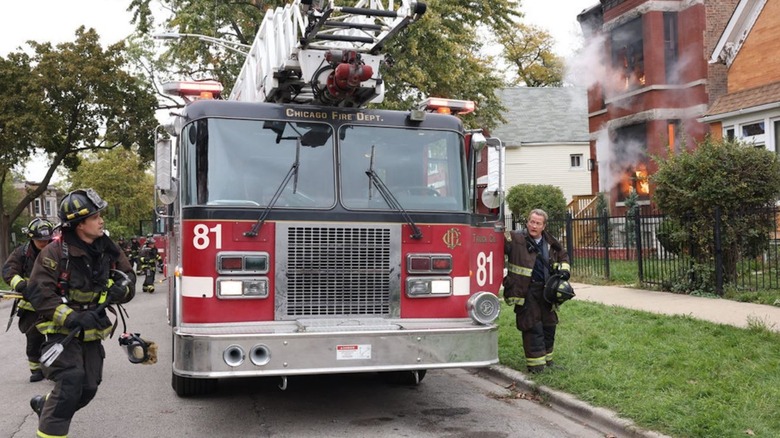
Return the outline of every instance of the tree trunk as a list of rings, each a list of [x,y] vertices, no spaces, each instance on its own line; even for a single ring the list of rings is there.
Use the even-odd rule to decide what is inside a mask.
[[[10,245],[11,247],[10,223],[11,223],[9,215],[4,212],[0,217],[0,259],[4,264],[7,259],[11,251]]]

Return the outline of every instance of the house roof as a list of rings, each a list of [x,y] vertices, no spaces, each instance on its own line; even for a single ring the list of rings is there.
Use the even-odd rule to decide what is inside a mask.
[[[580,87],[560,87],[556,88],[540,87],[519,87],[498,90],[496,94],[501,100],[506,109],[503,117],[509,122],[493,129],[491,135],[500,138],[507,147],[515,147],[531,143],[558,143],[589,142],[589,134],[587,108],[587,89]]]
[[[737,112],[751,112],[750,109],[758,110],[763,106],[770,104],[780,103],[780,81],[720,96],[709,109],[702,120],[709,121],[716,120],[722,118],[716,116]]]
[[[762,11],[765,5],[767,0],[740,0],[718,41],[712,54],[709,62],[714,64],[720,62],[728,66],[732,63]]]

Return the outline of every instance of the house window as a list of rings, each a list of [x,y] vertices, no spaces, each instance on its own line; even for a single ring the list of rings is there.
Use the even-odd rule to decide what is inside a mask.
[[[667,83],[679,83],[679,72],[677,71],[678,51],[677,12],[663,12],[664,32],[664,55],[666,79]]]
[[[763,135],[765,132],[765,126],[763,121],[758,122],[754,122],[749,124],[742,125],[742,136],[747,137],[759,135]]]
[[[681,124],[680,120],[668,120],[667,123],[668,148],[670,154],[676,154],[680,152],[682,145],[682,141],[680,133],[681,128]]]
[[[649,200],[649,181],[648,166],[649,160],[647,152],[647,125],[643,123],[617,128],[614,132],[613,142],[614,148],[614,163],[622,168],[623,172],[619,183],[618,202],[623,202],[632,191],[636,191],[639,196],[640,200]]]
[[[37,216],[41,216],[41,200],[39,199],[35,199],[34,202],[34,216],[39,217]]]
[[[619,72],[624,91],[629,91],[641,87],[645,85],[644,57],[643,48],[642,18],[641,16],[614,29],[611,35],[612,59],[613,67]]]
[[[570,165],[572,169],[581,169],[582,167],[582,159],[583,155],[581,154],[573,154],[571,155],[570,156]]]
[[[774,149],[776,153],[780,154],[780,120],[777,120],[773,122],[774,134]]]
[[[45,216],[47,217],[51,217],[52,215],[52,204],[51,200],[46,200],[45,203]]]
[[[732,126],[725,128],[725,136],[727,140],[732,141],[735,139],[735,128]]]

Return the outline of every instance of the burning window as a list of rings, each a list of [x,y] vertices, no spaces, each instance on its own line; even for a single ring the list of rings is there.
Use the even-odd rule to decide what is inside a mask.
[[[616,163],[619,167],[615,169],[621,173],[618,188],[618,200],[623,202],[632,191],[636,191],[640,199],[649,199],[650,186],[649,181],[647,146],[647,128],[645,124],[637,124],[619,128],[614,131],[614,139],[613,144]]]
[[[621,83],[619,87],[626,91],[632,90],[641,87],[645,85],[644,55],[643,50],[642,18],[641,16],[614,29],[611,35],[612,58],[613,66],[618,73]]]

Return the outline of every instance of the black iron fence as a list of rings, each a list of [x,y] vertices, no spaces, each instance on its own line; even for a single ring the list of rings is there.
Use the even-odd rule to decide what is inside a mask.
[[[632,216],[581,216],[549,219],[547,229],[564,244],[569,254],[575,278],[598,278],[631,282],[675,292],[713,292],[721,294],[726,286],[743,290],[780,289],[780,210],[775,208],[761,210],[724,213],[717,209],[705,220],[675,220],[658,213],[638,212]],[[514,230],[520,228],[525,224],[513,223]]]

